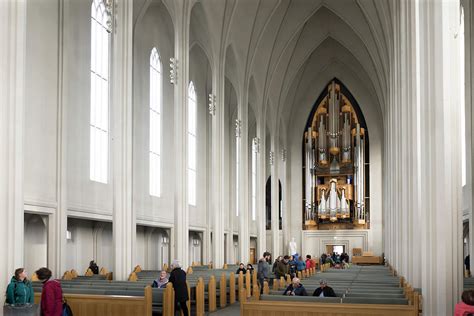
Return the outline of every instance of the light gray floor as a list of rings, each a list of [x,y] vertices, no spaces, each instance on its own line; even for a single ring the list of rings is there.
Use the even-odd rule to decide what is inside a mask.
[[[209,315],[216,316],[236,316],[240,315],[240,304],[241,303],[237,302],[232,305],[225,307],[225,308],[212,313],[209,313]]]

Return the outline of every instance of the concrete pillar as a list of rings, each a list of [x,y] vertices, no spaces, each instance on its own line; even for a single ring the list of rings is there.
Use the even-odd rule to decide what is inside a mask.
[[[212,157],[211,184],[212,190],[211,197],[211,201],[213,236],[212,245],[213,249],[212,254],[212,260],[216,268],[224,266],[224,250],[225,206],[224,202],[225,188],[225,136],[225,116],[224,91],[225,77],[224,73],[223,60],[219,60],[214,63],[213,72],[213,94],[209,110],[210,111],[212,128]]]
[[[266,231],[265,196],[266,192],[265,188],[266,182],[266,163],[268,163],[267,154],[265,150],[266,127],[265,122],[265,116],[261,114],[257,116],[257,136],[258,142],[257,165],[257,236],[257,258],[261,257],[265,251],[271,251],[271,249],[267,249],[266,244]]]
[[[131,272],[135,263],[136,225],[136,218],[132,203],[132,130],[133,118],[132,91],[133,41],[133,0],[116,0],[114,11],[115,21],[112,32],[113,40],[112,56],[111,105],[110,109],[111,113],[111,180],[113,184],[114,205],[113,214],[113,243],[115,258],[114,271],[114,277],[119,280],[125,280]]]
[[[23,252],[24,246],[23,174],[23,141],[24,119],[25,69],[26,39],[26,1],[1,1],[0,6],[0,57],[0,145],[2,149],[0,156],[0,215],[2,219],[0,226],[1,251],[4,255],[0,263],[0,292],[4,293],[11,277],[14,273],[15,268],[23,266],[24,260]]]
[[[177,77],[174,83],[174,109],[175,129],[174,133],[175,141],[175,181],[174,238],[173,246],[175,250],[175,257],[170,260],[177,259],[180,261],[181,265],[185,267],[191,264],[188,255],[189,223],[188,208],[187,163],[187,104],[189,77],[189,33],[190,5],[189,1],[178,0],[176,6],[177,10],[175,13],[175,47],[176,73]]]
[[[271,152],[269,157],[271,166],[271,214],[272,218],[271,223],[272,249],[272,253],[275,258],[281,254],[279,221],[279,166],[280,162],[279,157],[279,148],[280,150],[279,142],[279,138],[277,132],[271,136]]]
[[[249,151],[248,130],[248,93],[246,89],[242,88],[242,92],[239,96],[238,109],[238,119],[240,126],[236,127],[241,130],[236,132],[237,139],[235,140],[239,142],[239,147],[240,152],[238,154],[240,159],[238,174],[239,188],[238,192],[239,206],[239,253],[241,262],[246,263],[249,261],[250,238],[249,231],[249,170],[248,155]]]

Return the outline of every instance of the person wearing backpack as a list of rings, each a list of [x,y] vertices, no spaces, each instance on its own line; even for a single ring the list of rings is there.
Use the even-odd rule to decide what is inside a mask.
[[[61,285],[59,281],[51,278],[53,273],[47,268],[43,267],[36,271],[38,278],[43,284],[41,296],[41,302],[40,307],[42,316],[63,316],[63,295]]]
[[[15,275],[11,279],[10,283],[7,288],[6,297],[6,303],[8,304],[15,305],[34,304],[34,294],[31,282],[27,278],[27,274],[24,268],[19,268],[15,270]]]

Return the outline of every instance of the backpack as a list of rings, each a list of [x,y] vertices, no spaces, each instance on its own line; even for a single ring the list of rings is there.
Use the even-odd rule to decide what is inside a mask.
[[[70,307],[67,303],[66,299],[63,296],[63,307],[62,316],[73,316],[73,313],[71,308]]]

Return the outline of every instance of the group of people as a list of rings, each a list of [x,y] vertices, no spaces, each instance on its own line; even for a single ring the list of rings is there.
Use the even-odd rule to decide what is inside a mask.
[[[272,271],[278,279],[279,278],[287,274],[296,275],[298,271],[302,271],[306,269],[314,268],[316,266],[316,262],[311,258],[311,255],[307,255],[305,260],[303,260],[303,257],[296,254],[291,256],[287,255],[278,257],[273,264]]]
[[[246,272],[249,271],[251,273],[253,273],[254,269],[251,263],[247,264],[247,267],[245,267],[244,263],[240,263],[239,266],[239,267],[236,272],[237,276],[241,271],[244,274],[248,273]]]
[[[40,305],[41,315],[48,316],[59,316],[63,315],[63,295],[61,286],[58,280],[52,279],[52,273],[48,268],[44,267],[35,272],[39,281],[43,283]],[[6,304],[15,306],[22,305],[34,305],[34,293],[31,282],[27,277],[27,271],[23,268],[17,268],[7,288],[6,295]]]
[[[332,266],[330,267],[341,268],[347,268],[349,264],[349,256],[348,254],[343,252],[344,253],[339,254],[339,253],[334,252],[332,253],[333,254],[329,253],[328,254],[324,253],[321,255],[321,264],[325,264],[328,263]]]
[[[307,291],[301,283],[300,278],[294,277],[291,284],[285,289],[283,295],[294,296],[308,296]],[[337,297],[334,291],[331,287],[327,285],[327,281],[322,279],[320,282],[320,287],[313,292],[312,296],[321,297]]]

